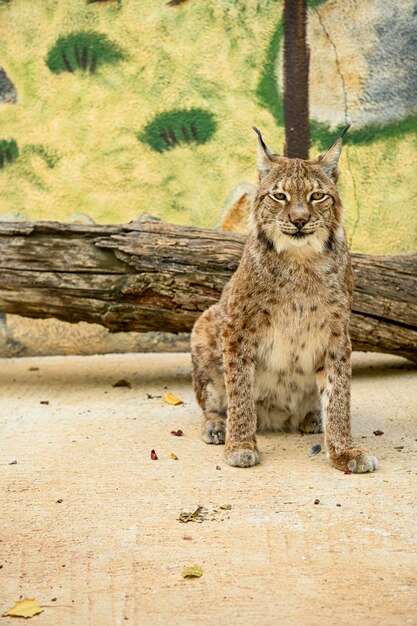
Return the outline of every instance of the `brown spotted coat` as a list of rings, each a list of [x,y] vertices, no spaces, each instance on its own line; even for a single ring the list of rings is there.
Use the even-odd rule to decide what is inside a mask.
[[[337,166],[342,144],[341,137],[325,155],[313,160],[290,159],[277,156],[266,147],[259,132],[260,181],[251,216],[252,227],[239,267],[225,288],[220,301],[203,313],[194,326],[191,343],[194,387],[198,401],[204,413],[203,439],[208,443],[225,444],[225,461],[232,466],[247,467],[259,463],[256,430],[277,430],[311,432],[325,432],[325,444],[330,462],[339,469],[360,472],[375,471],[378,461],[352,442],[350,421],[351,347],[348,328],[352,299],[353,277],[342,220],[342,206],[337,187]]]

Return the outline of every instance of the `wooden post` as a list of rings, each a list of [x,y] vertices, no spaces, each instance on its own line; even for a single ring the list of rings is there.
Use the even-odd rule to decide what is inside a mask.
[[[309,155],[310,140],[309,129],[309,88],[308,84],[309,64],[309,54],[306,41],[307,19],[307,0],[284,0],[284,100],[285,134],[286,139],[285,156],[307,159]]]

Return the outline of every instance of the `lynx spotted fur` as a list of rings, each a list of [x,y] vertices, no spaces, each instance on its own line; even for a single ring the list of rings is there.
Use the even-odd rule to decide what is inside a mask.
[[[342,136],[324,155],[312,160],[291,159],[276,155],[268,149],[256,128],[258,134],[260,181],[251,214],[252,227],[239,267],[223,291],[220,301],[203,313],[194,326],[191,343],[194,387],[198,401],[204,413],[203,440],[208,443],[225,444],[225,461],[232,466],[247,467],[257,464],[260,459],[256,441],[256,430],[299,431],[309,433],[325,432],[325,443],[329,460],[338,469],[361,473],[374,471],[379,463],[363,448],[355,447],[352,441],[350,421],[351,347],[348,328],[352,297],[353,275],[342,220],[342,206],[337,187],[337,167],[342,145]]]

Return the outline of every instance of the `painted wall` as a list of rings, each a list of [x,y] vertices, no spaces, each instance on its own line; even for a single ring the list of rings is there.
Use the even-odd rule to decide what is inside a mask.
[[[79,220],[85,213],[98,223],[129,221],[145,210],[172,222],[215,227],[225,218],[225,206],[256,182],[255,137],[250,128],[254,124],[261,128],[268,143],[280,152],[284,139],[282,104],[282,5],[275,0],[188,0],[169,6],[165,0],[41,0],[0,0],[0,218]],[[308,34],[311,54],[310,81],[312,156],[328,146],[347,119],[353,124],[342,159],[341,185],[346,209],[346,222],[353,251],[379,253],[413,251],[417,241],[416,179],[417,79],[417,11],[412,0],[315,0],[310,2]]]

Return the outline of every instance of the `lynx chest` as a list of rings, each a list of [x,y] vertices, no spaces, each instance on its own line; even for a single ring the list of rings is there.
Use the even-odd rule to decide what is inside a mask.
[[[323,318],[318,304],[305,302],[281,307],[271,312],[269,324],[262,330],[258,345],[255,369],[255,401],[265,408],[264,419],[270,421],[263,426],[268,429],[280,429],[286,420],[294,419],[294,428],[317,400],[315,371],[323,356],[329,337],[329,321]]]

